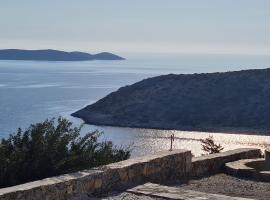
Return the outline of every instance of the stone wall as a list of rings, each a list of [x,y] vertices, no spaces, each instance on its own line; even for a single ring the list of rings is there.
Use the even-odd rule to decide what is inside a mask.
[[[125,187],[129,185],[140,183],[147,181],[158,183],[170,182],[178,178],[188,178],[191,168],[191,152],[184,150],[176,150],[172,151],[165,151],[155,154],[143,157],[140,157],[119,162],[110,164],[101,168],[105,173],[104,179],[105,177],[104,183],[109,180],[109,185],[104,184],[103,187],[105,187],[104,190],[111,189],[110,187],[113,186],[117,188]]]
[[[37,199],[48,200],[58,200],[71,199],[82,196],[96,194],[103,194],[114,189],[119,189],[124,188],[145,182],[164,183],[192,177],[198,177],[220,172],[225,164],[226,163],[241,159],[254,158],[260,157],[261,153],[259,149],[239,149],[235,150],[229,151],[223,153],[191,158],[191,152],[186,150],[163,151],[152,155],[130,159],[125,161],[114,163],[95,169],[78,172],[45,179],[11,187],[0,189],[0,200],[33,200]]]
[[[248,148],[240,148],[242,149],[237,149],[224,152],[215,154],[206,155],[198,157],[193,157],[192,159],[191,176],[194,177],[200,177],[209,175],[220,172],[224,169],[225,163],[234,161],[242,159],[258,158],[261,157],[261,151],[260,149]]]
[[[127,187],[130,185],[148,181],[160,183],[169,181],[173,179],[178,179],[187,177],[191,169],[191,152],[184,150],[175,150],[173,151],[166,151],[151,155],[132,159],[104,166],[97,169],[83,171],[81,172],[54,177],[32,182],[7,188],[0,189],[0,200],[26,200],[30,199],[59,200],[69,199],[73,197],[76,197],[87,194],[104,193],[116,188]]]

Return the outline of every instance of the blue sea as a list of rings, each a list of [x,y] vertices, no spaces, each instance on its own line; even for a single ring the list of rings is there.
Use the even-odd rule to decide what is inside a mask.
[[[120,55],[127,58],[127,60],[119,61],[86,61],[80,62],[14,61],[0,61],[0,138],[6,137],[11,133],[15,132],[18,127],[25,129],[32,123],[43,121],[47,118],[62,116],[67,118],[74,122],[74,126],[83,123],[80,119],[74,118],[70,116],[71,113],[83,107],[96,101],[123,86],[128,85],[149,77],[166,74],[222,72],[249,69],[257,69],[270,67],[270,56],[243,55],[179,54],[172,54],[168,55],[160,54],[149,54],[145,55],[133,54]],[[257,147],[264,148],[270,144],[270,136],[248,135],[182,131],[125,128],[85,125],[83,132],[92,131],[96,129],[104,132],[101,140],[111,140],[117,145],[131,145],[132,149],[132,156],[142,155],[168,149],[170,144],[169,136],[174,133],[176,137],[174,144],[174,148],[184,148],[192,150],[193,155],[201,155],[200,139],[213,135],[215,140],[223,145],[227,149],[231,149],[241,147]]]

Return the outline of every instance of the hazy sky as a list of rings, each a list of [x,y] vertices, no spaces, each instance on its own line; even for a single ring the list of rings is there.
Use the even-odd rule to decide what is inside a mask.
[[[0,48],[20,48],[33,49],[50,48],[66,50],[81,50],[91,52],[105,51],[120,52],[156,52],[217,53],[270,54],[270,0],[265,0],[0,0]]]

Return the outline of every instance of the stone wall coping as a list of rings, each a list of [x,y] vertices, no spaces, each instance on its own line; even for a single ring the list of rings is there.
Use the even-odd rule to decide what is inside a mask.
[[[260,149],[257,148],[238,148],[240,149],[229,150],[224,152],[212,154],[199,156],[200,157],[194,157],[192,158],[192,162],[193,162],[210,159],[226,157],[228,156],[237,154],[242,153],[249,151],[255,150],[255,151]]]
[[[246,170],[254,170],[254,168],[248,166],[247,163],[259,161],[264,161],[264,159],[262,158],[259,158],[255,159],[244,159],[232,162],[226,163],[225,166],[227,168],[231,168],[237,170],[241,169]]]
[[[51,185],[55,185],[61,183],[67,182],[73,180],[82,178],[93,175],[98,175],[104,172],[100,170],[83,170],[85,171],[74,172],[76,173],[65,174],[53,177],[43,179],[35,181],[22,184],[9,187],[3,188],[0,189],[0,196],[5,194],[10,193],[21,191],[31,190],[36,188],[43,187]]]
[[[191,151],[183,149],[175,149],[177,150],[168,151],[170,150],[165,151],[161,151],[154,154],[143,156],[138,157],[122,161],[114,163],[109,164],[101,167],[97,169],[105,170],[108,169],[113,169],[124,168],[134,164],[148,163],[147,162],[167,156],[173,156],[177,154],[184,153],[191,153]]]

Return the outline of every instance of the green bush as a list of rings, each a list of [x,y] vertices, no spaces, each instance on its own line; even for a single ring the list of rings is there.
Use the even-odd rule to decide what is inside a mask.
[[[2,139],[0,145],[0,187],[5,187],[53,176],[61,174],[73,172],[127,159],[130,157],[130,151],[128,148],[118,147],[114,146],[111,141],[98,141],[98,139],[103,132],[95,131],[82,136],[80,134],[82,126],[78,127],[73,127],[71,122],[66,119],[59,117],[57,120],[53,119],[31,125],[27,130],[23,131],[19,128],[15,134],[11,135],[6,139]]]
[[[213,138],[213,136],[209,136],[209,137],[205,139],[201,139],[200,141],[201,141],[202,150],[207,153],[210,154],[219,153],[225,148],[220,145],[222,144],[216,144]]]

